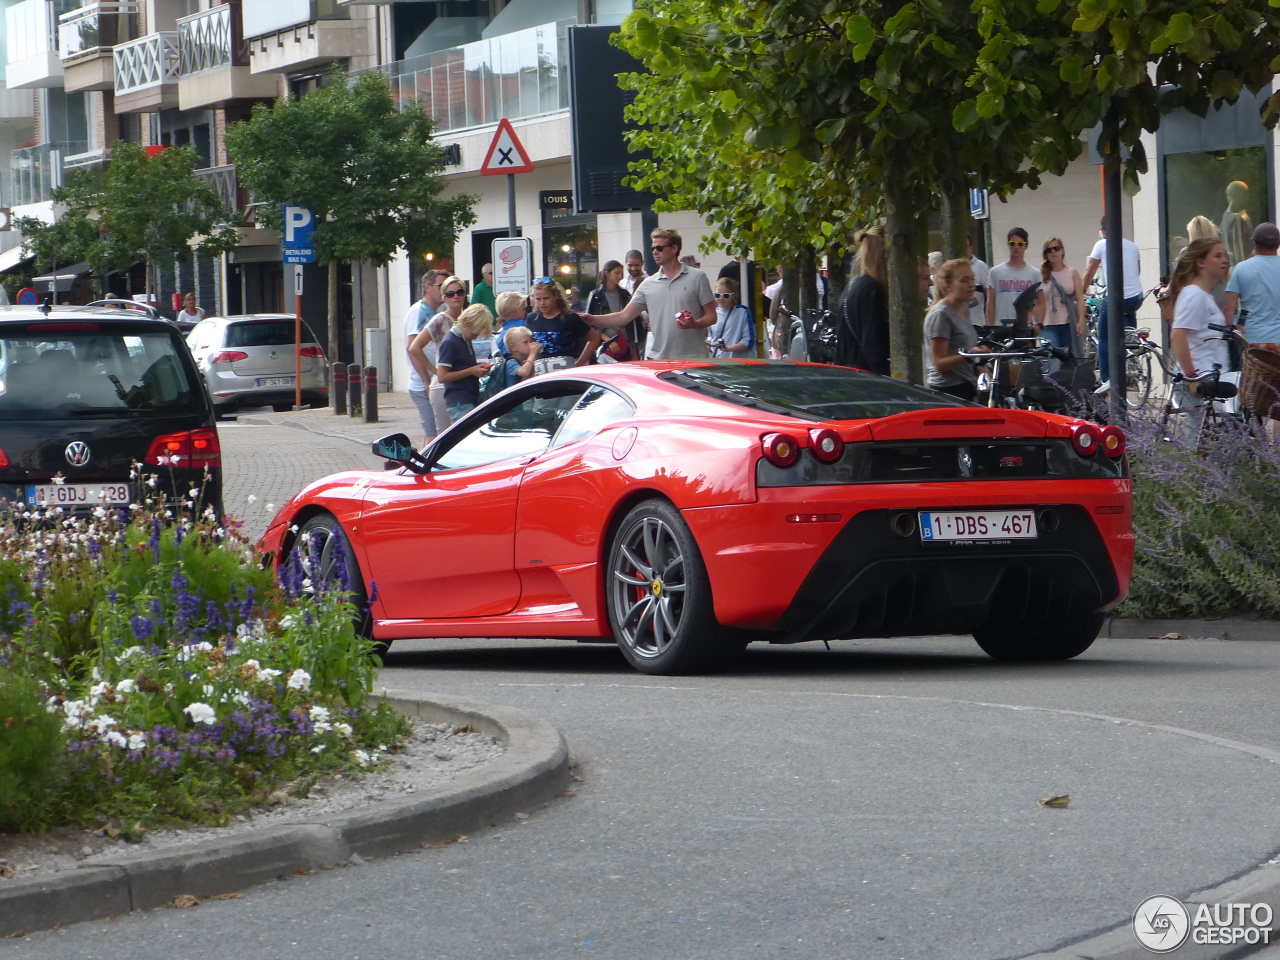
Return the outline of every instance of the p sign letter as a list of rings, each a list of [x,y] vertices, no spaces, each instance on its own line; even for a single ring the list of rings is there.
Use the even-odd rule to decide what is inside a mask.
[[[314,229],[314,215],[312,210],[309,206],[293,204],[284,204],[283,212],[284,246],[307,247],[311,246],[312,236]]]

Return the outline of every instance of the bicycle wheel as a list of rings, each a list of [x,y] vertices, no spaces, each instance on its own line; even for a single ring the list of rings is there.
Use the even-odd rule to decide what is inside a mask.
[[[1152,365],[1150,353],[1142,351],[1137,353],[1131,353],[1126,355],[1126,404],[1130,409],[1137,410],[1145,406],[1149,400],[1152,386]]]

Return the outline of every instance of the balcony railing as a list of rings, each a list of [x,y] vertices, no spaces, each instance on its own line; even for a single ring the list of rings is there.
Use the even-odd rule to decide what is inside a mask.
[[[569,108],[567,29],[576,20],[563,20],[373,68],[388,78],[394,95],[402,104],[417,100],[435,121],[437,134],[496,122],[502,118],[515,119],[528,118],[561,111]]]
[[[229,5],[221,5],[191,16],[178,18],[179,76],[187,76],[205,71],[237,65],[237,37],[232,15],[233,8]]]
[[[79,0],[24,0],[5,9],[6,26],[6,51],[7,63],[11,64],[58,51],[58,16],[77,8]]]
[[[133,93],[167,83],[176,83],[179,75],[179,49],[177,32],[158,32],[118,45],[113,49],[115,94],[119,96]]]
[[[51,142],[32,147],[18,149],[11,152],[10,168],[12,189],[11,196],[6,198],[12,206],[18,206],[49,202],[53,189],[63,185],[64,157],[86,154],[89,145],[84,141],[74,142]]]
[[[120,29],[120,17],[138,14],[141,6],[134,0],[121,0],[121,2],[95,2],[59,16],[58,43],[61,57],[66,62],[102,49],[114,46],[119,36],[125,35],[125,31]]]
[[[236,168],[234,164],[230,164],[194,170],[194,175],[212,184],[218,192],[224,204],[232,211],[237,211],[240,206],[238,192],[238,181]]]

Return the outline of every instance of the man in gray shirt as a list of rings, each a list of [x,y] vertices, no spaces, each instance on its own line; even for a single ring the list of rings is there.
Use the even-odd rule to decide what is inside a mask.
[[[707,358],[709,353],[703,331],[716,323],[715,301],[709,280],[702,271],[680,262],[682,239],[677,231],[660,228],[651,233],[652,253],[659,270],[638,285],[630,302],[620,312],[592,317],[593,325],[608,327],[623,327],[647,310],[650,320],[650,331],[645,359]],[[677,321],[677,314],[688,310],[693,319],[682,327]]]

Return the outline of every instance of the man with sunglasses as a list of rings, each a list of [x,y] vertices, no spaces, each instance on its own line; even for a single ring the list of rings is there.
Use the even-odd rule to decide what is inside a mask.
[[[1028,232],[1020,226],[1008,230],[1007,239],[1009,253],[1007,261],[990,269],[990,287],[987,297],[987,326],[999,325],[1012,327],[1018,319],[1015,304],[1021,294],[1034,287],[1038,289],[1042,281],[1041,270],[1026,263],[1025,256],[1028,243]]]
[[[705,273],[680,262],[681,235],[673,230],[658,228],[651,233],[651,248],[658,271],[639,285],[629,303],[620,312],[593,317],[593,325],[607,327],[623,327],[647,310],[650,320],[650,331],[646,347],[646,359],[706,358],[709,354],[704,331],[716,322],[715,302],[710,283]],[[689,319],[676,319],[687,312]]]

